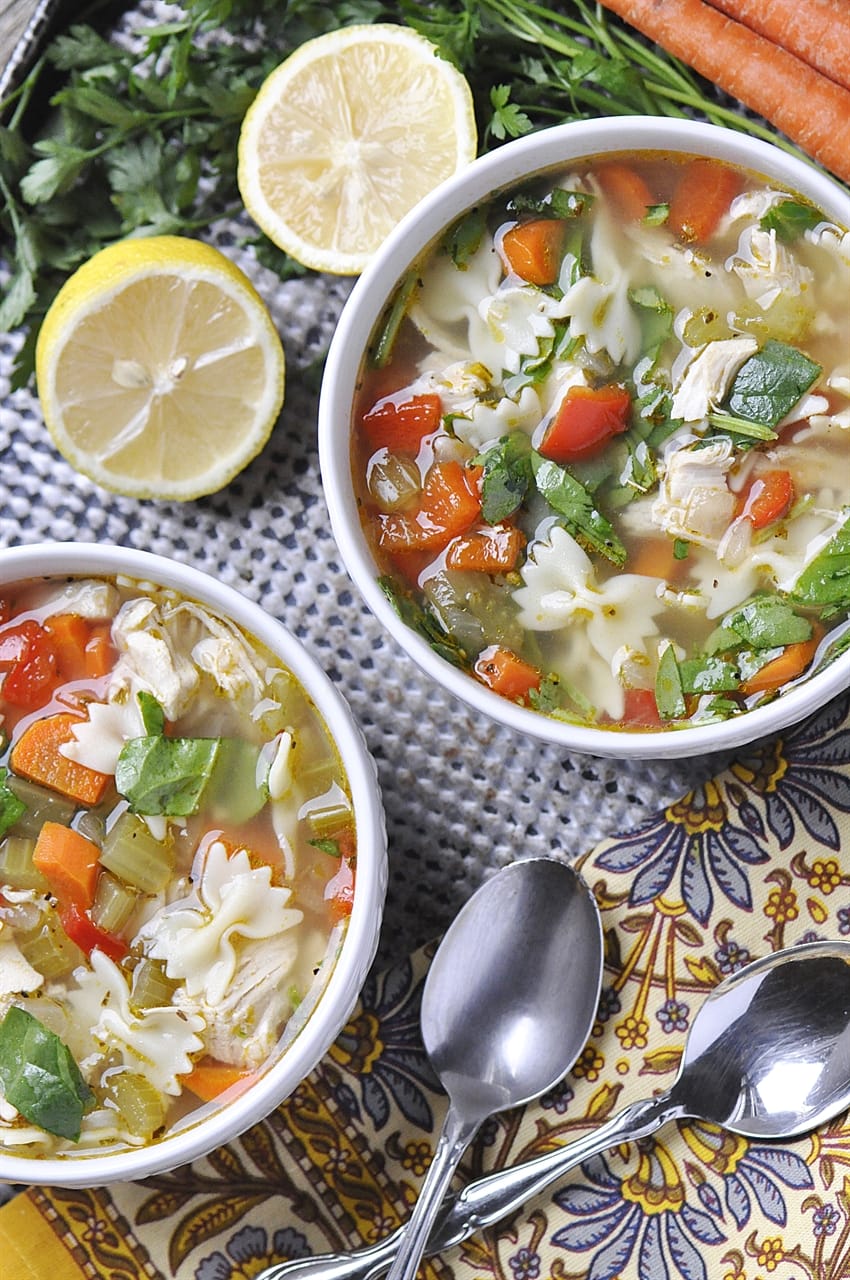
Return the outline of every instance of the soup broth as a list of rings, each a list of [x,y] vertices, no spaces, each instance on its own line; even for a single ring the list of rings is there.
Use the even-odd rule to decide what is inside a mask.
[[[294,1036],[324,986],[348,920],[353,900],[355,836],[349,784],[327,729],[303,687],[264,646],[206,606],[154,585],[122,579],[32,580],[3,590],[0,604],[0,709],[3,731],[0,777],[0,1145],[22,1156],[59,1155],[146,1143],[191,1120],[194,1110],[246,1087],[281,1043]]]
[[[403,618],[448,659],[499,694],[554,717],[614,729],[687,727],[737,716],[833,659],[844,644],[850,589],[850,234],[793,192],[775,189],[757,175],[700,157],[647,153],[587,160],[473,210],[424,256],[401,286],[371,344],[354,415],[352,464],[362,521],[388,593]]]

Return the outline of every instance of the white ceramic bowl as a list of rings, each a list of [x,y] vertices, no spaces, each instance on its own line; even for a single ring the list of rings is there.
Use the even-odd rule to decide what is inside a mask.
[[[150,553],[107,545],[52,543],[0,551],[0,585],[43,576],[125,576],[171,588],[229,618],[272,651],[295,676],[315,704],[335,742],[350,783],[357,837],[357,870],[353,907],[341,947],[317,1004],[293,1040],[270,1061],[247,1090],[227,1103],[202,1106],[161,1140],[141,1148],[98,1154],[73,1153],[49,1158],[21,1158],[0,1149],[0,1181],[65,1186],[94,1186],[113,1181],[143,1178],[195,1160],[243,1132],[270,1113],[317,1065],[352,1013],[376,951],[386,890],[387,866],[385,822],[375,766],[346,702],[321,668],[279,621],[226,585],[185,564]]]
[[[396,228],[356,284],[344,308],[328,354],[319,407],[319,442],[321,473],[334,536],[350,575],[380,622],[417,664],[431,677],[472,708],[515,730],[564,747],[600,756],[654,758],[693,756],[736,746],[773,733],[807,715],[850,684],[850,651],[816,676],[766,705],[720,723],[678,730],[621,732],[564,723],[507,700],[437,655],[428,643],[403,623],[378,584],[378,571],[360,522],[351,471],[350,440],[355,392],[369,339],[395,289],[417,257],[468,210],[497,192],[528,181],[547,169],[604,153],[655,150],[705,155],[744,167],[807,197],[844,227],[850,226],[850,193],[822,172],[780,148],[735,131],[699,122],[651,117],[629,117],[569,123],[523,137],[480,158],[425,198]]]

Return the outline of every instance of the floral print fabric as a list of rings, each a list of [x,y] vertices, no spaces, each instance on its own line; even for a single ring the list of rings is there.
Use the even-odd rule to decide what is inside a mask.
[[[622,1106],[668,1088],[678,1069],[686,1035],[702,999],[723,977],[760,955],[807,940],[850,937],[850,695],[780,737],[749,748],[720,775],[628,833],[613,836],[582,859],[582,871],[600,903],[605,931],[606,969],[596,1026],[571,1073],[540,1101],[488,1120],[463,1162],[463,1178],[532,1156],[596,1128]],[[13,1208],[18,1235],[29,1212],[50,1224],[67,1258],[67,1280],[108,1275],[116,1279],[253,1280],[269,1262],[374,1242],[406,1218],[431,1156],[446,1104],[422,1050],[418,1020],[419,998],[431,947],[391,971],[370,977],[355,1014],[315,1073],[268,1120],[200,1163],[139,1183],[92,1191],[31,1189],[0,1212],[0,1238]],[[850,1272],[850,1121],[843,1115],[812,1134],[786,1144],[748,1141],[705,1122],[678,1123],[589,1160],[508,1221],[425,1263],[420,1274],[436,1280],[833,1280]]]

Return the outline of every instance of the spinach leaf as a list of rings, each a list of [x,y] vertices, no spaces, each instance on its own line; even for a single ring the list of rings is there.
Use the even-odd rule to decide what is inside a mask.
[[[778,202],[761,217],[759,224],[761,229],[775,232],[777,239],[788,244],[800,237],[805,231],[813,228],[824,221],[824,215],[812,205],[788,198]]]
[[[147,815],[188,816],[196,811],[220,753],[222,740],[218,738],[185,738],[164,736],[165,718],[162,707],[152,694],[142,690],[137,697],[146,734],[126,741],[119,754],[115,772],[115,781],[118,792],[128,800],[131,811]]]
[[[555,511],[564,518],[565,526],[576,539],[620,567],[626,563],[627,551],[609,521],[596,507],[586,488],[562,466],[544,458],[533,449],[531,455],[531,466],[537,489]]]
[[[0,768],[0,836],[4,835],[18,820],[27,811],[27,806],[12,790],[7,784],[8,771],[4,768]]]
[[[733,380],[725,407],[731,416],[773,428],[789,413],[815,381],[821,371],[821,367],[800,351],[774,339],[769,339],[760,350],[743,363]]]
[[[647,206],[646,212],[641,220],[644,225],[651,226],[656,226],[663,225],[667,220],[669,216],[670,203],[661,203]]]
[[[697,694],[734,691],[739,688],[740,678],[736,665],[716,657],[709,656],[702,658],[687,659],[678,664],[683,693]]]
[[[681,674],[673,646],[668,644],[661,655],[656,675],[655,696],[659,714],[664,719],[680,719],[686,714],[686,707]]]
[[[847,520],[799,577],[792,593],[794,599],[805,605],[827,605],[837,608],[850,608],[850,513]]]
[[[147,735],[160,735],[164,733],[165,727],[165,717],[163,709],[158,700],[150,692],[142,690],[137,695],[137,700],[142,718],[143,726]]]
[[[482,514],[485,521],[495,525],[509,516],[522,504],[532,481],[531,452],[528,438],[523,432],[515,431],[474,460],[484,468],[482,480]]]
[[[128,800],[131,811],[145,815],[188,816],[197,811],[204,790],[211,776],[221,744],[221,739],[171,738],[157,734],[128,740],[121,749],[116,766],[115,781],[118,792]]]
[[[732,630],[745,644],[756,650],[784,646],[809,639],[812,632],[811,622],[796,613],[790,604],[775,595],[756,596],[723,618],[722,628]]]
[[[68,1047],[28,1011],[12,1005],[0,1024],[0,1079],[6,1099],[31,1123],[56,1136],[79,1141],[82,1117],[94,1102],[94,1095],[85,1082]]]

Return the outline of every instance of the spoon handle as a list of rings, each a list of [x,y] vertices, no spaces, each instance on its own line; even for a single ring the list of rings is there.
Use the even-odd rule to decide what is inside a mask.
[[[556,1148],[528,1161],[502,1169],[471,1182],[459,1192],[445,1197],[426,1245],[427,1253],[435,1253],[456,1245],[482,1229],[499,1221],[585,1160],[617,1144],[647,1136],[669,1120],[686,1114],[682,1107],[664,1094],[655,1098],[634,1103],[621,1110],[604,1125],[569,1144]],[[350,1253],[318,1255],[312,1258],[275,1264],[263,1271],[255,1280],[348,1280],[374,1280],[384,1272],[396,1256],[409,1223],[377,1243]]]
[[[474,1120],[465,1119],[450,1105],[432,1160],[409,1219],[404,1228],[389,1271],[388,1280],[414,1280],[439,1209],[460,1159],[481,1123],[481,1117],[477,1116]]]

